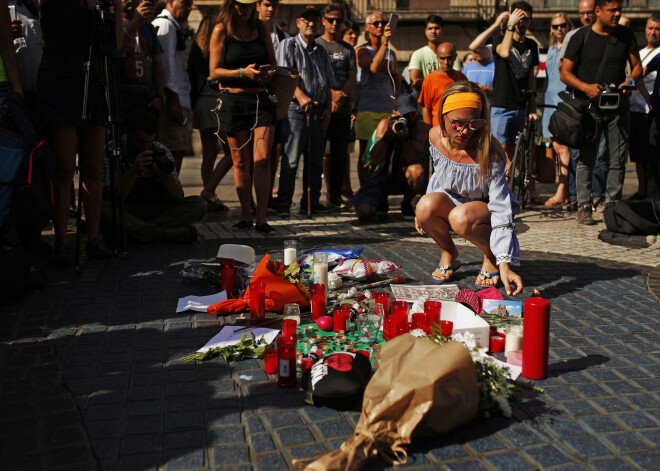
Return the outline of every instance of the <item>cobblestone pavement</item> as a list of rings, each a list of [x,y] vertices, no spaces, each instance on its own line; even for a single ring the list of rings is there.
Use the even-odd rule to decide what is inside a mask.
[[[252,231],[234,235],[229,228],[236,214],[233,208],[229,215],[212,215],[198,225],[202,239],[192,247],[158,245],[131,248],[127,259],[87,262],[80,277],[44,265],[47,285],[0,307],[3,321],[0,325],[0,396],[1,470],[67,469],[76,470],[290,469],[291,461],[334,449],[350,436],[360,414],[303,405],[299,390],[282,390],[264,372],[261,360],[247,360],[228,364],[218,359],[200,363],[185,363],[179,359],[200,347],[219,330],[218,320],[203,313],[175,313],[177,299],[190,294],[205,295],[215,291],[212,287],[180,281],[177,273],[185,261],[213,258],[221,242],[252,244],[258,254],[281,252],[283,238],[295,235],[303,247],[368,245],[363,254],[369,258],[387,258],[403,265],[402,274],[426,283],[440,252],[393,211],[388,221],[366,226],[355,226],[349,214],[290,220],[271,218],[278,234],[265,238]],[[524,392],[513,401],[514,417],[475,420],[448,435],[415,440],[409,451],[408,469],[530,469],[657,469],[660,461],[660,359],[659,252],[655,238],[607,238],[602,224],[590,228],[578,227],[573,219],[551,211],[523,212],[517,223],[523,254],[524,300],[536,286],[552,303],[550,378],[536,382],[546,393]],[[482,259],[476,248],[458,241],[464,266],[455,278],[460,287],[472,287]],[[383,469],[383,463],[373,462],[370,469]]]

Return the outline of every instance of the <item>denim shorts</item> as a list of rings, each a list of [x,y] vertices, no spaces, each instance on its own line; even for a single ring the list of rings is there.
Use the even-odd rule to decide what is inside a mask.
[[[276,122],[275,106],[264,91],[258,94],[250,93],[221,93],[220,97],[222,104],[219,111],[216,112],[219,117],[221,125],[222,132],[233,132],[253,129],[254,127],[274,126]]]
[[[491,125],[492,135],[502,144],[515,144],[518,133],[523,129],[525,118],[525,114],[524,109],[493,107],[491,109]]]
[[[84,63],[86,59],[61,55],[44,51],[40,65],[37,82],[38,116],[40,125],[58,124],[71,125],[80,127],[84,121],[82,117],[85,82]],[[89,89],[86,97],[89,111],[89,124],[96,125],[103,125],[107,119],[107,110],[104,90],[101,80],[100,60],[93,60],[90,68]]]

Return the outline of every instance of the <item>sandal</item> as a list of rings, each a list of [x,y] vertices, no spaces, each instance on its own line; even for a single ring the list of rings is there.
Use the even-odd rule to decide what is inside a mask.
[[[200,195],[206,203],[207,211],[209,212],[228,211],[229,207],[227,206],[219,199],[214,195],[211,197],[205,196],[205,192],[203,190]]]
[[[462,264],[459,264],[455,266],[445,265],[440,265],[438,264],[436,269],[441,271],[440,276],[447,276],[447,271],[452,270],[453,272],[451,278],[441,279],[436,278],[432,273],[432,282],[439,284],[443,284],[449,281],[453,278],[453,274],[454,274],[461,268]]]
[[[500,276],[500,272],[495,272],[489,273],[484,270],[481,270],[477,276],[475,283],[476,291],[480,291],[480,290],[498,286],[497,285],[497,283],[493,284],[494,285],[486,286],[477,284],[477,282],[481,281],[482,282],[490,279],[494,276]]]

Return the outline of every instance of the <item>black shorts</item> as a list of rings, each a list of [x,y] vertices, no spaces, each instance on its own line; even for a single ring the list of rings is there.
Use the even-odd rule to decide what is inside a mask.
[[[644,162],[648,160],[650,150],[649,143],[652,119],[652,114],[648,114],[637,112],[630,112],[629,148],[630,162]]]
[[[38,111],[40,125],[58,124],[71,125],[78,127],[82,125],[83,102],[85,86],[84,59],[78,57],[64,56],[44,51],[40,65],[37,81]],[[89,87],[86,98],[89,111],[88,116],[88,123],[94,125],[102,125],[106,122],[108,114],[105,99],[105,94],[101,79],[100,59],[92,61],[88,83]]]
[[[231,93],[225,92],[220,95],[222,104],[218,113],[220,121],[220,125],[221,131],[228,133],[266,126],[275,126],[276,122],[275,106],[264,92],[258,94],[248,93]]]

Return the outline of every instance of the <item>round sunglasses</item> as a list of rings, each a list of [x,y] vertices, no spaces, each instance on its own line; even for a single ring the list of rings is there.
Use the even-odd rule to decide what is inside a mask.
[[[467,125],[469,130],[474,131],[478,130],[486,124],[486,119],[478,119],[466,120],[458,119],[450,120],[449,122],[452,129],[456,131],[460,131],[464,130]]]

